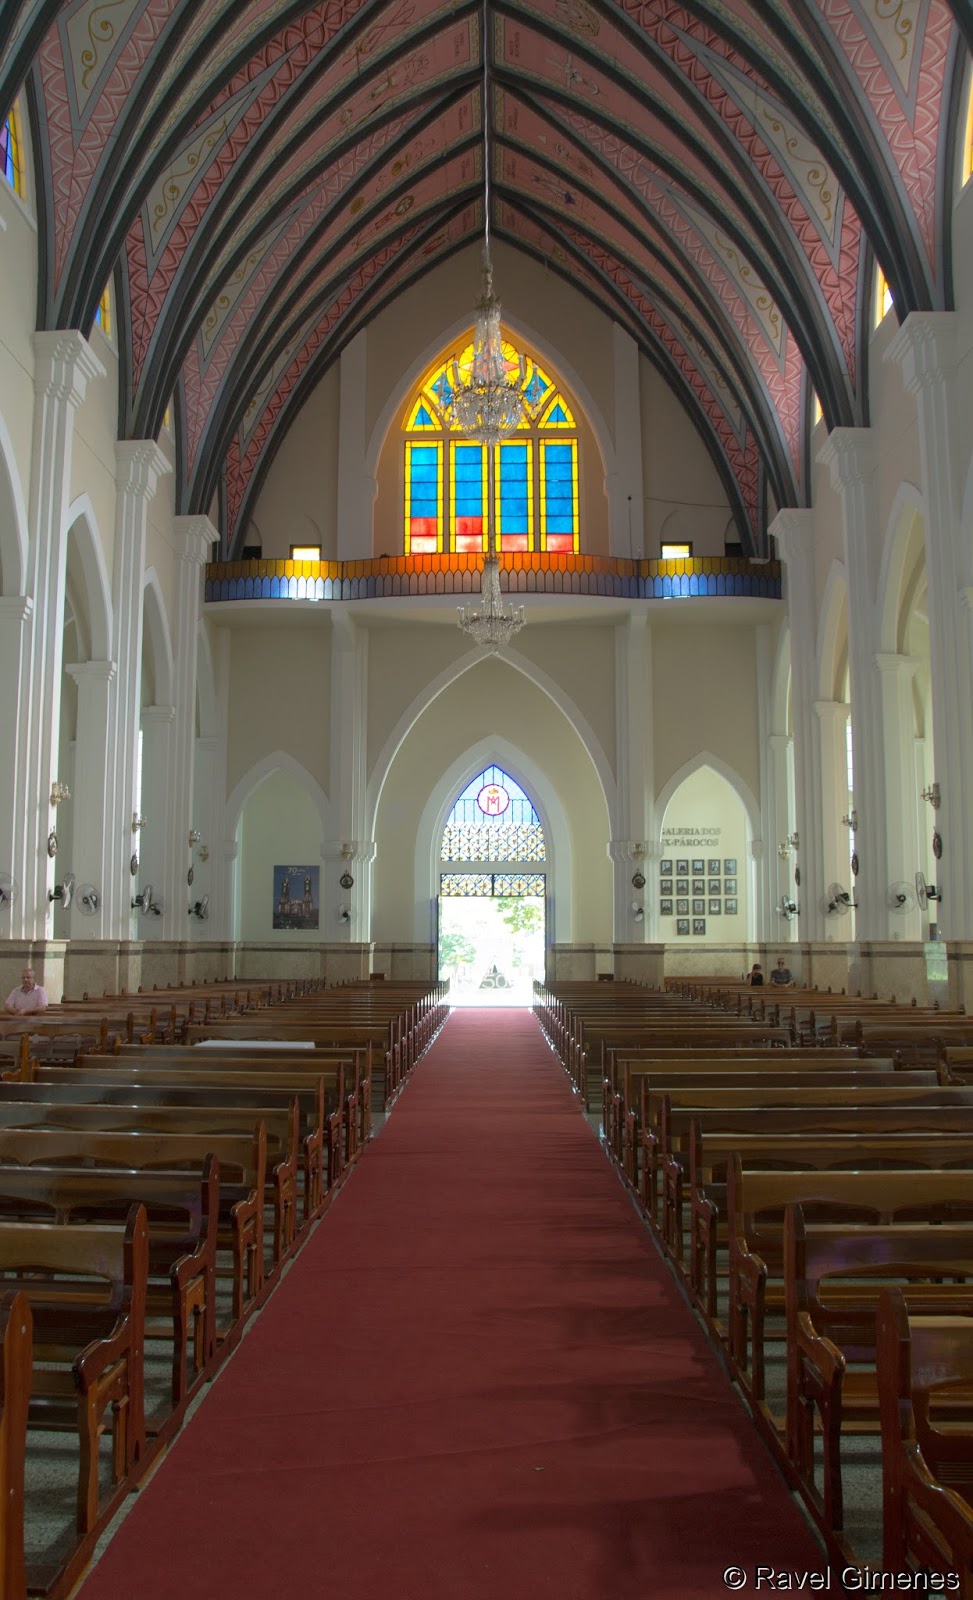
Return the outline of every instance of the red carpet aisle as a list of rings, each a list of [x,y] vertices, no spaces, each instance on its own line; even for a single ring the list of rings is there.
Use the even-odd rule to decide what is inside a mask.
[[[278,1600],[676,1600],[717,1600],[727,1565],[817,1569],[823,1560],[601,1153],[529,1012],[455,1013],[352,1180],[134,1508],[80,1594],[82,1600]]]

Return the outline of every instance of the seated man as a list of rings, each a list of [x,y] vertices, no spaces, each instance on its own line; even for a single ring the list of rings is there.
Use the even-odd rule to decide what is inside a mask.
[[[13,990],[6,1000],[6,1012],[16,1014],[25,1014],[44,1010],[48,1005],[48,998],[44,988],[36,984],[33,969],[27,968],[22,971],[21,985]]]
[[[776,967],[770,972],[770,980],[773,985],[788,987],[794,987],[791,970],[785,965],[785,960],[782,956],[777,959]]]

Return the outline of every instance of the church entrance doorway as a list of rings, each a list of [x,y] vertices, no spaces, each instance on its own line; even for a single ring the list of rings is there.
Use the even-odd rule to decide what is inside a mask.
[[[530,1006],[534,980],[544,977],[547,922],[547,852],[541,822],[530,798],[510,775],[493,764],[476,775],[458,796],[447,817],[441,844],[438,905],[439,976],[450,981],[452,1004]]]

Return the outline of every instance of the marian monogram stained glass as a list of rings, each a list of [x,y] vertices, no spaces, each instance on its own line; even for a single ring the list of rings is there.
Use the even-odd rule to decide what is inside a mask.
[[[541,862],[546,860],[546,849],[542,825],[532,802],[515,780],[497,766],[490,766],[471,781],[454,804],[447,818],[441,845],[441,860],[448,861]]]
[[[405,418],[404,547],[406,554],[483,553],[488,548],[491,520],[500,552],[526,551],[572,554],[579,550],[578,439],[574,414],[551,377],[530,358],[504,342],[509,371],[524,373],[525,421],[514,437],[492,448],[457,438],[446,411],[452,394],[453,354],[433,371],[411,401]],[[472,344],[457,359],[463,374],[472,357]]]
[[[446,897],[531,898],[544,897],[546,892],[546,874],[512,874],[442,873],[440,879],[440,895]]]

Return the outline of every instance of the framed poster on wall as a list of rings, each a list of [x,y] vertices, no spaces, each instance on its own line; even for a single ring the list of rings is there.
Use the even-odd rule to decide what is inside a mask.
[[[678,936],[689,935],[690,929],[690,923],[688,918],[679,918],[676,924],[676,932]]]
[[[670,898],[665,898],[660,901],[660,916],[673,916],[673,900]]]
[[[278,865],[273,868],[273,900],[272,925],[274,929],[315,930],[319,929],[319,889],[320,867],[316,865],[292,866]]]

